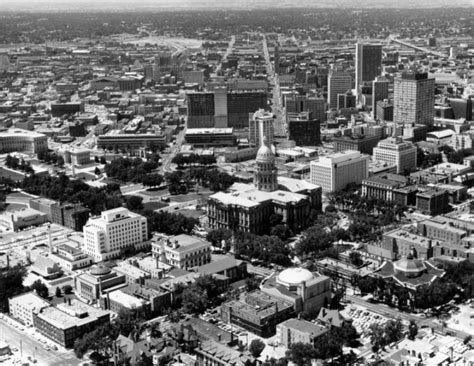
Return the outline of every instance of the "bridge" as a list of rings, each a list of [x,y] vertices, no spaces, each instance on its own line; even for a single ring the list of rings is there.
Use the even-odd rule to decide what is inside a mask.
[[[445,54],[444,53],[435,51],[430,49],[414,45],[405,41],[400,40],[393,37],[389,37],[389,41],[414,49],[418,51],[444,58],[449,56]]]

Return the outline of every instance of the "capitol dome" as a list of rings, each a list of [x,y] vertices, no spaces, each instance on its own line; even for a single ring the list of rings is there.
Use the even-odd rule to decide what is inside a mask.
[[[259,149],[257,153],[256,160],[257,162],[266,163],[274,163],[275,158],[275,154],[273,152],[267,144],[267,140],[266,137],[264,137],[262,145]]]
[[[107,267],[103,266],[98,266],[94,268],[93,268],[90,273],[93,275],[98,276],[102,276],[110,273],[111,271],[111,269]]]
[[[425,265],[422,261],[409,256],[409,257],[401,259],[394,263],[394,269],[398,272],[411,277],[417,276],[427,269]]]
[[[278,275],[277,282],[283,285],[287,286],[291,286],[298,285],[311,280],[314,279],[313,273],[306,269],[302,268],[290,268],[283,271]]]

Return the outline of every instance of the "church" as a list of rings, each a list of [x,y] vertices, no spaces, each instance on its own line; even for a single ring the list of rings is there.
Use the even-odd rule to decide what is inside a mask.
[[[218,192],[208,198],[208,216],[210,229],[216,229],[220,228],[262,234],[268,229],[270,215],[279,214],[283,219],[283,223],[287,224],[292,231],[297,232],[305,228],[309,223],[311,210],[321,211],[322,188],[302,180],[284,177],[278,177],[278,172],[275,166],[275,155],[269,145],[266,138],[262,138],[262,144],[257,153],[254,175],[254,184],[234,183],[227,192]]]

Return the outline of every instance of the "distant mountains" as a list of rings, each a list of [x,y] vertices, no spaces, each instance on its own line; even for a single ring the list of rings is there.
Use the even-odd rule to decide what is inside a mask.
[[[387,0],[216,0],[110,0],[103,0],[99,1],[93,0],[0,0],[0,10],[42,11],[89,11],[94,10],[129,11],[152,10],[206,10],[239,9],[292,8],[358,8],[362,9],[379,8],[438,8],[447,6],[452,7],[472,7],[472,0]]]

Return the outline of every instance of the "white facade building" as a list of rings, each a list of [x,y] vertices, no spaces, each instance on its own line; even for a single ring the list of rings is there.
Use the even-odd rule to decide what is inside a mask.
[[[91,257],[96,262],[98,262],[117,257],[124,251],[131,248],[140,249],[146,245],[148,236],[146,218],[138,214],[131,212],[124,208],[118,208],[102,212],[101,216],[89,219],[83,229],[84,235],[84,241],[83,252]]]
[[[359,184],[368,177],[369,157],[357,151],[347,151],[335,153],[327,156],[320,157],[318,161],[312,161],[310,165],[310,171],[311,183],[322,187],[322,191],[326,193],[339,191],[345,188],[349,183]]]
[[[9,299],[9,309],[10,315],[18,320],[24,324],[24,325],[29,326],[34,324],[33,315],[39,313],[41,309],[51,306],[51,304],[37,295],[33,292],[28,292]]]
[[[154,258],[158,258],[162,262],[174,266],[181,269],[185,269],[200,266],[211,262],[211,243],[202,239],[184,234],[176,236],[162,239],[155,243],[152,243],[152,254]]]
[[[402,174],[417,166],[417,148],[413,143],[404,141],[400,138],[391,137],[380,141],[377,146],[373,150],[373,160],[387,163],[389,165],[397,165],[397,174]]]

